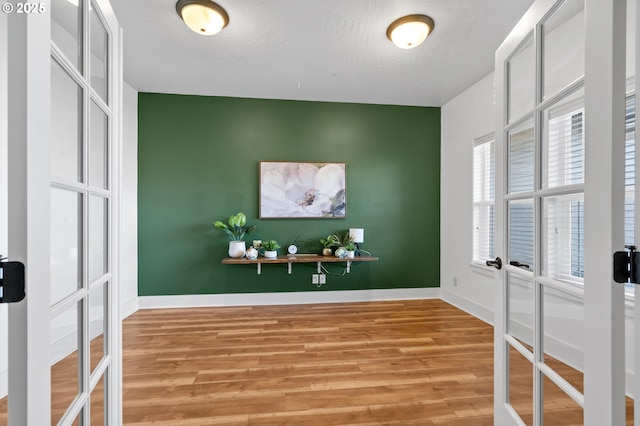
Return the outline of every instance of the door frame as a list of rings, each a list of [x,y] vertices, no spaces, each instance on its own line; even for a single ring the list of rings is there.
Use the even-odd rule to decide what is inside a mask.
[[[624,287],[612,283],[612,253],[623,248],[624,162],[625,34],[626,1],[585,0],[585,109],[587,117],[585,128],[585,228],[584,327],[590,332],[585,334],[584,359],[584,415],[585,425],[622,424],[625,418],[624,379]],[[540,54],[539,22],[557,5],[558,0],[536,0],[496,52],[495,74],[496,88],[496,164],[500,166],[496,170],[496,253],[506,254],[506,205],[503,200],[506,189],[505,174],[507,167],[505,123],[507,116],[506,60],[533,31],[537,58]],[[506,273],[504,269],[497,274],[498,283],[495,294],[494,425],[519,424],[516,413],[508,403],[508,343],[505,338],[507,331],[508,294],[506,286]],[[536,404],[542,405],[542,392],[534,396],[534,422],[539,425],[542,421],[535,412]],[[540,81],[542,69],[536,68],[536,81]],[[603,140],[616,140],[615,144],[598,142]],[[540,98],[540,88],[536,86],[536,98]],[[541,377],[535,375],[539,390]],[[537,317],[534,323],[539,327],[541,318]],[[536,290],[536,299],[541,297]]]
[[[636,14],[630,18],[635,19],[636,31],[634,35],[636,40],[635,49],[635,74],[634,81],[635,111],[635,151],[636,155],[635,168],[635,209],[634,226],[634,238],[636,242],[640,242],[640,205],[640,161],[638,161],[640,154],[640,117],[638,113],[638,102],[639,98],[637,95],[640,91],[640,80],[637,75],[640,65],[640,22],[640,6],[636,1]],[[631,388],[634,396],[634,425],[640,425],[640,374],[636,373],[640,371],[640,304],[637,302],[640,297],[640,287],[636,286],[634,290],[634,302],[633,306],[634,326],[633,343],[634,341],[634,359],[632,363],[634,372],[633,381]]]
[[[26,297],[22,302],[9,305],[8,402],[9,424],[31,426],[49,424],[51,411],[49,349],[50,335],[49,315],[42,315],[49,312],[50,283],[49,264],[50,249],[49,226],[50,197],[49,193],[50,63],[50,14],[11,14],[8,18],[8,101],[12,107],[8,109],[8,227],[9,256],[11,260],[23,262],[25,266],[26,284]],[[45,0],[45,9],[50,10],[50,0]],[[37,73],[28,70],[39,69]],[[40,409],[29,408],[36,406]]]
[[[585,123],[585,294],[584,300],[585,316],[585,341],[584,358],[585,374],[584,379],[585,425],[625,424],[625,335],[624,286],[613,282],[613,252],[624,249],[624,176],[626,77],[626,0],[603,2],[599,0],[585,0],[585,112],[588,118]]]
[[[8,321],[9,325],[9,396],[8,401],[9,425],[25,425],[32,426],[49,424],[51,420],[51,374],[50,341],[51,304],[50,295],[50,163],[51,23],[51,0],[42,0],[43,13],[21,14],[7,14],[8,66],[7,76],[9,108],[7,113],[8,129],[8,213],[8,243],[10,260],[24,262],[26,277],[26,297],[22,302],[9,305]],[[107,356],[110,364],[105,375],[109,393],[104,397],[112,402],[105,413],[108,424],[122,424],[121,331],[119,281],[119,253],[121,168],[123,71],[122,66],[122,31],[108,0],[93,0],[100,10],[111,38],[108,47],[110,62],[109,82],[112,116],[109,133],[112,140],[110,168],[112,191],[109,249],[108,257],[111,271],[111,290],[104,302],[111,313],[107,324],[110,352]]]

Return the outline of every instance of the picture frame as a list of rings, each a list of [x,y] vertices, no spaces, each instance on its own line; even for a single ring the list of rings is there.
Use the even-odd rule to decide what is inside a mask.
[[[260,170],[259,219],[303,218],[326,219],[339,219],[346,218],[346,162],[296,162],[274,161],[260,161]]]

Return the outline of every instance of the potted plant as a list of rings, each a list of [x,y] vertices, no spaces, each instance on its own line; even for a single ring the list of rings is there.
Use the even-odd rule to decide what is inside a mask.
[[[321,253],[325,256],[331,256],[332,252],[332,247],[338,247],[340,243],[340,241],[339,237],[335,234],[330,234],[332,235],[329,235],[325,238],[320,239],[320,243],[321,243],[323,247],[323,252]]]
[[[339,247],[336,249],[335,253],[336,257],[344,258],[345,257],[351,258],[355,257],[355,245],[352,237],[348,231],[341,237],[342,238],[338,237],[338,243]]]
[[[227,224],[221,221],[216,221],[212,224],[217,228],[220,229],[228,235],[230,239],[229,248],[228,252],[230,257],[235,258],[240,258],[244,256],[246,251],[246,245],[244,240],[245,236],[255,232],[257,225],[246,226],[246,215],[242,212],[239,213],[232,215],[228,218]]]
[[[347,241],[344,245],[344,247],[347,251],[347,258],[354,258],[355,256],[355,251],[356,247],[354,242],[352,241]]]
[[[276,258],[277,256],[277,249],[281,247],[277,241],[275,240],[267,240],[262,242],[262,248],[265,250],[264,255],[265,258]]]

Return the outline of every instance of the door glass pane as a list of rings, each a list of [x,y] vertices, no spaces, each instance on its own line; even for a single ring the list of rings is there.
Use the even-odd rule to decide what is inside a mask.
[[[534,300],[533,281],[512,273],[507,273],[509,301],[508,318],[508,333],[515,338],[519,340],[522,344],[531,348],[533,347],[534,319]]]
[[[106,395],[105,376],[104,373],[93,390],[90,397],[90,426],[103,426],[107,424],[105,417],[105,401]]]
[[[60,65],[52,58],[51,81],[51,170],[52,175],[76,181],[82,181],[82,169],[80,165],[82,157],[82,90]]]
[[[518,262],[522,265],[523,269],[533,271],[534,265],[534,215],[533,200],[520,200],[508,202],[508,246],[509,262]]]
[[[533,110],[535,102],[535,51],[533,41],[533,37],[529,37],[522,47],[507,63],[508,98],[507,103],[508,122],[512,122]]]
[[[82,1],[78,0],[52,0],[51,5],[51,37],[56,46],[60,49],[69,61],[78,70],[83,74],[82,65]]]
[[[60,314],[51,321],[51,355],[52,359],[51,376],[51,408],[52,424],[57,424],[80,391],[80,384],[78,376],[81,360],[79,356],[79,339],[81,339],[79,320],[79,313],[81,309],[81,302],[78,302]]]
[[[553,95],[572,82],[584,75],[585,40],[584,0],[567,0],[542,26],[543,100]]]
[[[526,425],[533,425],[533,403],[534,399],[533,394],[534,390],[533,379],[533,364],[509,344],[509,372],[509,402],[520,418]]]
[[[584,304],[581,299],[573,295],[544,286],[542,299],[543,325],[542,343],[544,351],[544,362],[580,392],[583,392],[584,346]]]
[[[624,245],[635,245],[635,169],[636,165],[635,140],[635,94],[628,94],[626,98],[625,119],[625,211],[624,216],[625,220],[624,235]],[[628,282],[625,286],[625,292],[627,296],[633,298],[635,294],[635,285]]]
[[[89,207],[89,257],[88,261],[89,267],[89,280],[92,281],[98,278],[107,272],[107,255],[108,251],[107,248],[108,240],[107,236],[108,208],[108,200],[99,196],[91,195]]]
[[[566,185],[584,183],[584,128],[585,124],[584,103],[584,89],[581,89],[565,99],[559,104],[543,112],[542,181],[542,187],[556,187]]]
[[[78,290],[82,285],[82,196],[77,193],[52,187],[51,192],[51,250],[50,259],[51,281],[51,301],[52,305]]]
[[[542,274],[554,279],[581,284],[584,278],[584,197],[582,193],[558,196],[544,197],[542,203],[542,235],[543,239],[542,266]]]
[[[108,158],[108,116],[98,107],[96,103],[92,101],[90,113],[90,129],[89,142],[90,146],[89,185],[104,189],[108,189],[108,176],[107,172]]]
[[[625,245],[634,245],[635,239],[635,219],[635,152],[635,95],[628,95],[626,99],[625,124],[625,237],[624,239]]]
[[[95,369],[105,354],[105,340],[107,329],[105,312],[106,308],[105,301],[107,300],[105,292],[107,288],[107,284],[103,284],[91,290],[89,297],[89,331],[90,345],[89,349],[90,353],[90,372],[93,373]]]
[[[108,82],[108,34],[92,2],[91,4],[90,11],[90,37],[91,59],[90,63],[91,77],[91,85],[102,99],[108,104],[109,100],[107,96]]]
[[[547,377],[543,375],[543,388],[542,392],[543,398],[543,425],[550,425],[558,426],[567,425],[584,425],[584,413],[582,407],[577,403],[563,391],[552,381]]]
[[[509,157],[508,170],[508,189],[509,193],[528,191],[534,190],[534,169],[535,151],[533,126],[527,125],[524,129],[520,129],[508,132],[508,153]]]

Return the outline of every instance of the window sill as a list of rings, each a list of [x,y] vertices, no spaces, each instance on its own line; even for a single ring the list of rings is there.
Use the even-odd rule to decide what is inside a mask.
[[[495,274],[495,268],[488,266],[478,262],[474,262],[472,261],[469,265],[470,268],[472,272],[491,278],[494,278]]]

